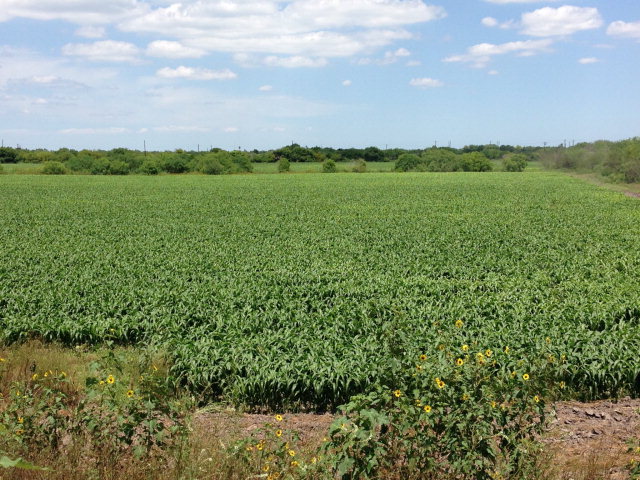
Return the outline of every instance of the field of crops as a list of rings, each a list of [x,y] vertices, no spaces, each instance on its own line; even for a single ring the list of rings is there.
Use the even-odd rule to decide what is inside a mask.
[[[464,320],[458,335],[473,348],[503,350],[505,346],[527,361],[545,357],[565,363],[562,380],[577,395],[590,398],[640,391],[640,202],[559,174],[538,172],[521,174],[386,174],[117,177],[0,175],[0,320],[5,341],[37,336],[71,345],[104,342],[157,344],[173,356],[173,373],[186,385],[207,396],[257,406],[324,408],[334,406],[389,374],[393,361],[408,362],[451,342],[456,320]]]

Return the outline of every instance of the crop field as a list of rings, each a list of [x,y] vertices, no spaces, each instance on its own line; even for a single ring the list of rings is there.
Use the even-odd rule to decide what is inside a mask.
[[[0,175],[0,321],[5,342],[37,337],[72,345],[102,343],[158,345],[172,357],[172,375],[204,397],[255,406],[318,409],[332,408],[390,374],[393,362],[413,363],[420,355],[433,356],[439,348],[506,349],[526,362],[557,362],[559,379],[575,397],[594,398],[640,392],[640,202],[560,174],[539,172],[520,174],[499,173],[192,176],[129,177]]]

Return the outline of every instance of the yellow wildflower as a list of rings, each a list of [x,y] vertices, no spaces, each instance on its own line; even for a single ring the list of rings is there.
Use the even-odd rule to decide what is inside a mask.
[[[505,354],[509,354],[510,350],[511,349],[507,346],[504,347],[504,352]]]
[[[109,384],[113,384],[115,381],[115,377],[113,375],[109,375],[107,378],[106,382]]]
[[[469,350],[469,346],[466,344],[462,346],[462,350],[463,352],[467,352]]]
[[[32,378],[33,381],[37,380],[38,376],[38,374],[36,373],[34,373],[31,378]]]
[[[134,391],[132,390],[128,390],[126,394],[128,398],[132,398],[134,395]]]
[[[289,456],[294,457],[296,453],[295,451],[290,449],[289,451],[288,449],[288,452]]]
[[[275,414],[275,420],[279,422],[283,421],[283,416],[281,414],[277,414],[276,416]]]
[[[539,403],[540,399],[538,395],[535,395],[533,398],[536,403]]]
[[[424,412],[426,413],[430,413],[432,409],[433,408],[429,405],[425,405],[423,408]]]
[[[18,417],[18,423],[21,424],[24,422],[24,418],[22,417]]]
[[[527,381],[531,378],[530,377],[528,373],[524,373],[522,377],[524,381]]]
[[[394,390],[393,395],[394,393],[394,396],[398,398],[402,396],[402,392],[399,390]]]
[[[427,359],[427,355],[425,354],[421,354],[419,357],[419,358],[421,361],[425,361]]]
[[[299,462],[295,460],[290,462],[292,463],[290,464],[292,467],[296,467],[299,466]]]
[[[277,430],[276,430],[275,434],[277,437],[281,437],[283,432],[281,432],[283,431],[279,429]]]
[[[459,319],[455,323],[456,328],[462,328],[463,324],[463,321]]]
[[[464,365],[464,360],[462,358],[458,358],[456,361],[456,363],[459,367],[460,366]]]
[[[491,357],[493,353],[492,350],[488,349],[485,352],[485,356],[487,357]]]

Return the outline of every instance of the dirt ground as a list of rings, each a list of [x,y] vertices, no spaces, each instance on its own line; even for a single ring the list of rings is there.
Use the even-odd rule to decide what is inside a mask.
[[[629,478],[627,466],[632,457],[627,452],[627,440],[640,438],[640,399],[625,398],[617,401],[600,401],[591,403],[569,402],[559,402],[555,404],[556,415],[543,439],[549,459],[549,480],[625,480]],[[195,428],[218,433],[217,438],[225,438],[229,441],[247,436],[268,423],[275,424],[273,415],[242,414],[231,411],[204,413],[196,415]],[[334,417],[329,414],[320,415],[308,414],[286,414],[282,423],[282,428],[299,431],[302,446],[312,447],[321,443]]]

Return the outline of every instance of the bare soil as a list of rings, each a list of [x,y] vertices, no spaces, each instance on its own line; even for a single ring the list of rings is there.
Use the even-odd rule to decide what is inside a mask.
[[[632,457],[627,451],[629,439],[640,439],[640,399],[625,398],[617,401],[608,400],[589,403],[571,401],[555,403],[556,416],[543,438],[549,460],[548,473],[542,477],[561,480],[625,480],[629,478],[627,466]],[[246,414],[231,411],[197,414],[194,427],[200,431],[217,432],[216,437],[224,443],[248,436],[266,424],[275,424],[274,415]],[[300,432],[301,447],[315,448],[322,442],[334,417],[329,414],[320,415],[310,414],[286,414],[281,424],[283,428]]]

